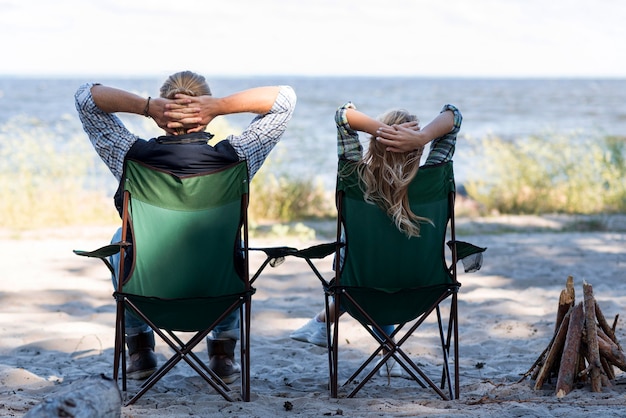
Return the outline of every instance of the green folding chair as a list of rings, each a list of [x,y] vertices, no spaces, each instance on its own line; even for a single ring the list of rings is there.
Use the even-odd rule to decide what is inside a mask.
[[[338,397],[340,325],[339,316],[345,312],[362,324],[377,343],[375,350],[343,385],[357,384],[347,396],[352,397],[373,377],[386,361],[392,358],[422,387],[430,387],[445,400],[459,397],[458,332],[457,292],[461,284],[457,280],[457,262],[463,257],[467,272],[478,270],[482,263],[482,254],[486,249],[456,240],[454,220],[455,185],[452,162],[420,168],[408,191],[410,204],[413,212],[432,221],[421,225],[420,237],[408,238],[400,232],[385,212],[375,205],[365,201],[354,163],[339,161],[336,201],[338,211],[337,240],[332,249],[327,245],[312,247],[293,255],[305,258],[324,286],[327,318],[330,318],[329,305],[333,299],[337,307],[333,321],[327,321],[328,349],[331,397]],[[402,347],[434,311],[436,315],[439,329],[443,367],[439,386],[421,369]],[[335,253],[335,277],[329,281],[325,280],[309,259],[322,258],[329,253]],[[444,325],[440,308],[443,303],[450,303],[449,317]],[[397,325],[390,335],[384,333],[383,325]],[[451,350],[454,364],[453,378],[449,365]],[[374,363],[380,353],[384,353],[380,362]],[[446,237],[450,251],[446,254]]]
[[[118,287],[114,294],[117,304],[115,340],[114,379],[118,380],[120,365],[122,370],[122,389],[126,392],[125,337],[124,320],[127,308],[151,326],[156,334],[174,350],[174,355],[156,371],[126,404],[132,404],[178,363],[182,360],[191,366],[204,380],[227,400],[232,401],[229,387],[192,351],[222,319],[235,310],[239,310],[241,320],[240,336],[241,396],[244,401],[250,401],[250,321],[251,297],[255,291],[252,284],[267,261],[253,278],[249,279],[247,210],[248,202],[248,175],[246,162],[239,162],[214,172],[185,176],[178,176],[166,171],[153,168],[139,162],[128,160],[125,165],[122,239],[120,243],[111,244],[94,251],[74,251],[79,255],[101,258],[113,270],[106,257],[121,252],[120,270]],[[132,264],[124,265],[124,255],[132,250]],[[183,333],[192,333],[192,337],[183,343]]]

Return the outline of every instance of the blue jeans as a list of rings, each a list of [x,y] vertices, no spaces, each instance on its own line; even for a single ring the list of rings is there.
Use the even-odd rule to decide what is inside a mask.
[[[236,310],[230,314],[212,330],[208,337],[210,339],[231,339],[238,340],[240,335],[239,326],[239,312]],[[125,328],[127,336],[133,336],[138,334],[153,331],[145,322],[139,318],[132,312],[127,309],[125,316]],[[112,282],[115,290],[117,290],[117,275],[119,271],[119,266],[120,256],[118,252],[109,258],[115,272],[112,276]],[[122,230],[120,227],[112,237],[111,243],[115,243],[121,241]]]
[[[394,325],[381,325],[382,330],[388,335],[389,335],[394,331],[395,327]],[[381,336],[377,329],[374,328],[373,331],[377,336],[378,338],[382,340],[383,338],[382,334]]]

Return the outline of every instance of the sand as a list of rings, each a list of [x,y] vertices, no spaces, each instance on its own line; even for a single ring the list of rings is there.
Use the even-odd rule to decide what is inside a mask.
[[[598,222],[564,217],[503,217],[459,220],[460,238],[488,248],[481,271],[471,274],[460,273],[460,363],[461,399],[443,402],[432,390],[423,389],[406,379],[377,377],[353,399],[331,399],[327,390],[327,357],[323,348],[291,340],[288,333],[305,323],[323,304],[321,285],[302,260],[292,259],[275,269],[268,268],[256,283],[253,310],[251,402],[226,402],[182,363],[134,405],[122,408],[123,417],[238,416],[351,416],[533,417],[626,416],[626,377],[619,370],[613,387],[593,394],[587,384],[577,388],[563,399],[555,397],[553,384],[535,392],[529,379],[518,382],[549,342],[553,332],[558,297],[568,275],[574,276],[577,294],[582,301],[582,281],[592,284],[596,298],[607,319],[626,312],[626,224],[623,217],[603,217],[599,223],[608,230],[598,230]],[[109,240],[113,227],[77,227],[16,234],[0,230],[0,258],[3,272],[0,296],[0,417],[20,417],[47,397],[86,377],[112,373],[114,308],[111,285],[106,268],[98,261],[74,256],[71,249],[95,249]],[[356,323],[344,317],[340,325],[350,343],[340,358],[353,367],[371,345]],[[411,353],[421,355],[420,363],[427,370],[437,370],[436,337],[432,323],[427,323],[423,334],[407,346]],[[289,237],[251,240],[254,246],[289,245],[303,247],[327,240]],[[626,341],[625,329],[621,319],[616,330],[619,341]],[[330,275],[330,257],[319,264],[324,274]],[[160,361],[169,353],[164,344],[156,345]],[[254,268],[261,260],[254,256],[251,263]]]

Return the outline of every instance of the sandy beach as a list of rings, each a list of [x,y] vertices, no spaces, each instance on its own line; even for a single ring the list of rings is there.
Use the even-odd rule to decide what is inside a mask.
[[[592,284],[597,301],[608,320],[626,315],[626,222],[622,216],[588,220],[568,217],[506,217],[458,220],[459,239],[488,247],[481,271],[471,274],[460,273],[460,367],[461,399],[443,402],[433,391],[423,389],[406,379],[377,377],[353,399],[331,399],[327,390],[328,368],[325,349],[289,339],[289,333],[306,322],[323,304],[323,292],[319,282],[302,260],[288,258],[282,266],[267,269],[257,281],[252,307],[251,372],[252,402],[228,402],[215,392],[182,363],[134,405],[122,408],[123,417],[231,416],[236,417],[303,416],[350,416],[541,417],[626,416],[626,375],[617,369],[613,387],[594,394],[588,385],[582,385],[563,398],[555,397],[553,382],[536,391],[530,378],[519,382],[552,338],[559,295],[569,275],[573,276],[578,299],[582,300],[582,281]],[[102,374],[112,376],[114,316],[115,312],[108,270],[98,261],[74,256],[72,249],[95,249],[109,241],[113,226],[80,228],[76,227],[15,234],[0,230],[0,256],[3,271],[0,292],[0,413],[1,417],[18,417],[74,381]],[[343,317],[341,326],[349,343],[339,358],[353,366],[371,345],[355,321]],[[438,367],[434,324],[427,323],[423,336],[409,342],[408,351],[421,357],[420,363],[428,371]],[[300,248],[329,240],[322,237],[313,240],[289,237],[253,239],[250,246],[290,245]],[[626,341],[624,319],[619,319],[616,336],[622,343]],[[330,277],[332,256],[318,264]],[[164,361],[169,350],[157,342],[159,360]],[[260,263],[260,255],[251,259],[252,270]],[[239,381],[231,386],[238,390]]]

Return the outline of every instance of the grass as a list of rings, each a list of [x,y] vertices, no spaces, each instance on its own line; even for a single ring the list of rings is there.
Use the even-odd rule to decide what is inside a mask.
[[[470,179],[465,185],[468,197],[459,196],[456,216],[476,216],[488,214],[597,214],[626,213],[626,139],[622,137],[585,137],[580,134],[537,136],[513,142],[494,137],[484,138],[477,143],[475,158],[486,172],[479,177]],[[19,230],[77,225],[116,225],[120,221],[112,203],[114,185],[110,174],[93,150],[84,133],[69,129],[62,124],[52,128],[37,121],[22,117],[0,126],[0,228]],[[330,221],[336,217],[333,191],[325,190],[320,180],[281,173],[270,158],[251,183],[251,201],[249,209],[252,236],[258,235],[315,237],[316,225],[334,225]],[[221,124],[217,130],[231,130]],[[68,136],[67,131],[76,132]]]
[[[535,136],[513,142],[490,136],[479,141],[477,157],[485,171],[480,176],[469,180],[465,185],[469,197],[480,204],[486,213],[507,214],[541,214],[552,213],[575,214],[624,213],[626,208],[626,137],[595,137],[574,133],[569,135],[557,135]]]
[[[76,225],[119,225],[119,217],[113,206],[112,194],[116,185],[106,166],[102,163],[82,131],[67,136],[67,127],[61,125],[52,129],[36,120],[19,117],[0,127],[0,214],[0,228],[18,231]],[[300,179],[276,174],[272,163],[268,161],[252,181],[250,193],[252,197],[249,209],[251,234],[279,236],[284,235],[295,235],[314,238],[315,231],[298,220],[316,219],[333,216],[332,195],[323,189],[322,184],[310,179]],[[212,130],[219,139],[232,129],[219,119]],[[150,129],[147,125],[138,128]]]
[[[0,193],[2,197],[0,227],[20,230],[81,224],[106,223],[112,222],[117,215],[112,206],[112,200],[88,183],[88,179],[94,179],[103,173],[98,172],[91,146],[82,135],[75,134],[68,138],[63,136],[62,129],[53,129],[45,128],[35,120],[19,118],[0,127]]]

